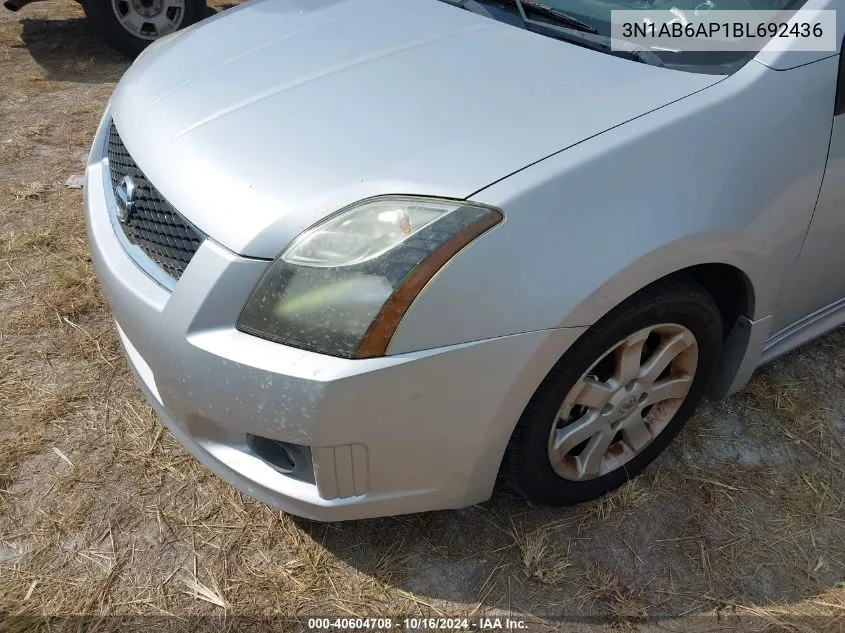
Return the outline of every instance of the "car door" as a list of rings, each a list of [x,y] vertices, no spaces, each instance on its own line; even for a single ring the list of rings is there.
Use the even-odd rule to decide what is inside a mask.
[[[794,276],[775,325],[777,331],[787,327],[792,331],[791,325],[810,326],[814,323],[821,325],[824,320],[828,327],[835,323],[837,313],[845,317],[845,56],[840,48],[839,68],[828,159],[816,207]]]

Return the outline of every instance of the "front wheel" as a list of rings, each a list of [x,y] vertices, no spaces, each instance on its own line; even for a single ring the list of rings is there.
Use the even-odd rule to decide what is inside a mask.
[[[206,15],[206,0],[83,0],[82,4],[86,15],[96,32],[115,49],[130,57],[135,57],[154,40],[195,23]]]
[[[666,448],[697,407],[721,353],[722,329],[721,313],[710,294],[693,280],[664,280],[632,297],[587,331],[554,367],[527,406],[513,433],[502,467],[504,477],[519,492],[543,504],[557,506],[581,502],[598,497],[637,475]]]

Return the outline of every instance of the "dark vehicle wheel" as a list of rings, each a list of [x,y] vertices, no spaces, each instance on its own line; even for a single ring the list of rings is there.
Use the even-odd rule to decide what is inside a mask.
[[[707,291],[693,280],[664,280],[633,296],[586,332],[555,366],[530,401],[518,423],[509,444],[502,467],[503,477],[519,492],[540,503],[555,506],[571,504],[596,498],[636,476],[667,447],[701,402],[703,388],[711,376],[721,353],[722,323],[719,309]]]
[[[96,32],[115,49],[128,56],[135,57],[154,40],[195,23],[205,17],[207,12],[205,0],[81,0],[85,13]]]

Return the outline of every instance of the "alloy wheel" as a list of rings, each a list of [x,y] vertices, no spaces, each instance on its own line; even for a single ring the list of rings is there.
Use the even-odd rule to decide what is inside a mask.
[[[567,480],[580,481],[598,478],[622,467],[645,449],[670,422],[684,401],[691,387],[698,364],[698,344],[690,329],[678,324],[665,323],[644,328],[627,337],[605,352],[580,378],[566,396],[553,424],[548,443],[549,462],[557,475]]]
[[[112,9],[122,27],[134,36],[144,39],[154,40],[177,30],[181,27],[185,17],[185,0],[111,0]]]

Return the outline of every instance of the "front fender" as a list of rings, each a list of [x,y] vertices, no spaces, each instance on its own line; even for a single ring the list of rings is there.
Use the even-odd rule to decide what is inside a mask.
[[[776,305],[779,287],[777,277],[773,276],[769,267],[771,263],[766,256],[767,250],[763,241],[746,233],[735,231],[712,231],[685,236],[640,256],[598,287],[568,313],[561,325],[567,327],[592,324],[634,293],[664,277],[695,266],[709,264],[721,264],[731,266],[744,274],[749,283],[752,294],[751,309],[745,316],[751,319],[760,318],[771,313]]]
[[[470,199],[503,208],[506,220],[461,252],[435,276],[406,314],[387,352],[392,354],[529,331],[591,325],[624,299],[656,279],[696,264],[724,263],[742,270],[754,288],[753,320],[776,312],[782,283],[791,274],[808,227],[823,174],[831,123],[837,59],[832,58],[782,73],[753,62],[717,84],[553,155],[473,195]],[[782,97],[801,93],[802,100]]]

